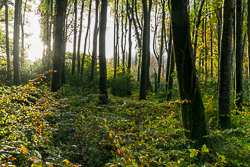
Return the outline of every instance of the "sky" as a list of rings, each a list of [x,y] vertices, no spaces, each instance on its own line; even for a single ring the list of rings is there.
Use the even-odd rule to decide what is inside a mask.
[[[36,0],[36,4],[32,6],[32,12],[28,13],[27,14],[27,20],[31,23],[27,25],[25,25],[25,32],[33,35],[25,39],[26,47],[27,49],[28,59],[34,61],[39,58],[42,58],[43,44],[39,36],[40,32],[40,26],[39,24],[40,14],[34,14],[37,12],[35,12],[40,2]],[[107,28],[106,35],[106,57],[110,59],[113,55],[113,26],[113,20],[111,17],[109,11],[108,14]],[[87,22],[87,13],[88,9],[87,9],[84,15],[82,36],[81,45],[81,52],[83,52],[85,36],[86,32]],[[90,36],[91,40],[90,45],[90,54],[92,51],[92,41],[94,25],[95,18],[94,15],[94,4],[96,3],[92,3],[92,14],[90,31]],[[73,41],[72,43],[73,36],[71,36],[71,42],[68,41],[66,51],[73,52]],[[88,41],[87,43],[87,53],[89,53],[88,48],[89,48],[88,44],[90,43]],[[77,15],[80,16],[80,14]]]

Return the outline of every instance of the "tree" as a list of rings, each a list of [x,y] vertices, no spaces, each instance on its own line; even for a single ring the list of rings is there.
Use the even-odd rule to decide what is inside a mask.
[[[74,23],[74,32],[73,47],[73,52],[72,67],[72,74],[73,76],[75,72],[75,68],[76,54],[76,45],[77,31],[77,0],[75,0],[74,5],[74,12],[75,16]],[[80,63],[79,61],[78,63]]]
[[[159,57],[158,66],[158,78],[157,76],[158,82],[157,80],[158,84],[160,84],[161,68],[162,63],[163,51],[163,44],[164,46],[163,40],[164,36],[165,22],[165,0],[161,0],[162,8],[162,23],[161,38],[160,53]]]
[[[59,90],[60,88],[61,67],[61,58],[63,50],[63,35],[64,17],[64,8],[66,8],[67,4],[67,0],[56,0],[56,15],[55,32],[55,36],[54,49],[53,66],[52,83],[51,87],[51,91],[55,92]]]
[[[100,25],[99,44],[99,67],[100,75],[99,90],[101,95],[100,98],[100,102],[106,104],[108,103],[107,84],[107,78],[106,59],[106,52],[105,48],[106,40],[106,32],[107,14],[107,0],[101,0],[101,10]]]
[[[235,34],[236,40],[236,105],[239,110],[241,110],[243,101],[243,19],[242,4],[242,0],[236,0],[236,18],[235,22],[236,30],[236,36]]]
[[[66,0],[65,5],[63,9],[63,24],[64,22],[63,31],[63,37],[62,52],[62,56],[61,61],[62,59],[61,66],[61,85],[65,84],[66,83],[65,68],[65,54],[66,50],[67,38],[67,18],[68,16],[66,12],[67,12],[67,3],[68,3]]]
[[[96,0],[96,4],[94,5],[96,5],[95,14],[95,24],[93,38],[93,49],[92,54],[91,69],[90,82],[91,84],[94,80],[95,68],[97,53],[97,43],[98,27],[98,18],[99,14],[98,10],[99,6],[99,0]]]
[[[90,0],[89,7],[88,22],[86,33],[84,46],[84,50],[82,59],[81,72],[82,77],[83,76],[84,64],[85,57],[86,53],[87,40],[90,26],[91,16],[91,8],[92,0]]]
[[[146,94],[147,86],[149,81],[148,72],[148,61],[150,60],[149,56],[150,56],[149,48],[150,32],[150,12],[152,5],[152,0],[149,0],[149,6],[148,8],[147,1],[148,0],[142,0],[143,8],[144,25],[143,26],[143,37],[142,54],[141,73],[140,89],[140,93],[139,98],[141,101],[142,99],[146,100]]]
[[[20,2],[19,0],[15,0],[15,8],[14,25],[14,35],[13,58],[14,74],[14,85],[18,85],[20,84],[19,73],[19,20],[20,22],[19,16],[19,12],[20,6],[19,8]]]
[[[195,146],[199,148],[203,145],[207,143],[207,138],[208,132],[204,110],[204,108],[196,75],[196,71],[192,49],[190,31],[189,19],[187,11],[187,0],[171,0],[171,18],[173,38],[173,42],[175,58],[177,71],[177,75],[179,86],[180,97],[181,103],[182,117],[182,121],[183,125],[186,130],[185,134],[187,138],[196,141]]]
[[[10,63],[9,47],[9,33],[8,18],[8,5],[7,0],[5,0],[5,4],[4,2],[5,8],[5,17],[6,33],[6,50],[7,66],[7,81],[10,81],[11,79]]]
[[[230,94],[231,72],[231,68],[232,68],[231,64],[232,54],[231,56],[232,37],[233,21],[234,1],[232,0],[224,0],[223,22],[223,31],[222,36],[221,51],[220,72],[219,87],[218,108],[218,126],[222,129],[232,128],[231,127],[231,121],[230,102]]]
[[[77,65],[78,73],[79,75],[80,73],[80,68],[81,70],[80,65],[80,50],[81,46],[80,48],[81,43],[82,29],[83,14],[84,6],[84,1],[82,1],[81,11],[80,18],[80,27],[78,39],[78,44],[77,55],[77,59],[78,65],[77,63],[78,67]]]

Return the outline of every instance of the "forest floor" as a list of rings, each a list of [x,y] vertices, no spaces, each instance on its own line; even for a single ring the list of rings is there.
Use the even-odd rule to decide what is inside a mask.
[[[2,144],[0,146],[0,166],[26,166],[39,167],[46,166],[50,167],[65,166],[79,167],[94,166],[98,167],[103,166],[181,166],[248,166],[250,163],[250,117],[249,108],[246,106],[240,115],[236,115],[234,109],[232,119],[234,125],[234,129],[220,131],[216,126],[217,101],[214,96],[205,95],[204,102],[210,132],[208,137],[213,147],[209,148],[205,144],[199,149],[192,148],[192,141],[187,140],[184,136],[181,124],[181,116],[179,102],[175,101],[159,103],[154,98],[148,97],[148,101],[139,101],[136,94],[130,97],[116,97],[109,94],[109,105],[103,105],[99,104],[98,95],[92,92],[92,90],[79,88],[66,85],[59,92],[55,93],[50,92],[46,86],[40,86],[38,89],[31,84],[29,85],[14,87],[1,87],[0,138]]]

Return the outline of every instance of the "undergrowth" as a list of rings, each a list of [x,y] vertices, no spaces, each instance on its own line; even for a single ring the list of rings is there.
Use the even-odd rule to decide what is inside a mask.
[[[199,149],[192,148],[193,141],[186,139],[183,134],[184,131],[181,125],[181,112],[178,100],[167,102],[163,100],[160,102],[155,102],[151,96],[148,101],[138,101],[138,97],[136,94],[130,97],[123,98],[114,96],[109,93],[109,105],[103,105],[99,104],[99,96],[95,91],[81,87],[76,87],[68,85],[63,86],[59,92],[51,93],[46,86],[35,87],[31,84],[23,86],[15,87],[1,87],[1,117],[0,122],[1,126],[0,137],[1,142],[0,149],[0,166],[40,166],[85,166],[163,166],[248,166],[250,154],[250,127],[249,123],[250,119],[249,107],[245,106],[244,110],[237,116],[233,110],[232,122],[235,128],[223,131],[217,129],[216,121],[217,107],[216,97],[211,96],[209,92],[203,92],[204,105],[206,109],[207,120],[209,125],[210,133],[208,137],[213,147],[209,148],[205,144]]]

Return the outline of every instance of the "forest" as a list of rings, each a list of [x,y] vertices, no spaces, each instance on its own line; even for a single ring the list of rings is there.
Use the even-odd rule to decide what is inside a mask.
[[[170,167],[204,166],[208,167],[239,166],[249,166],[250,162],[250,20],[250,0],[99,0],[0,0],[0,125],[0,167],[75,167],[96,166],[119,167],[123,166],[144,167],[165,166]],[[42,57],[33,61],[29,59],[29,45],[26,41],[31,35],[26,28],[33,26],[28,18],[30,13],[39,15],[40,38],[33,42],[42,41]],[[112,39],[107,33],[110,28],[106,25],[112,22]],[[112,51],[106,46],[112,42]],[[35,10],[34,3],[39,4]]]

